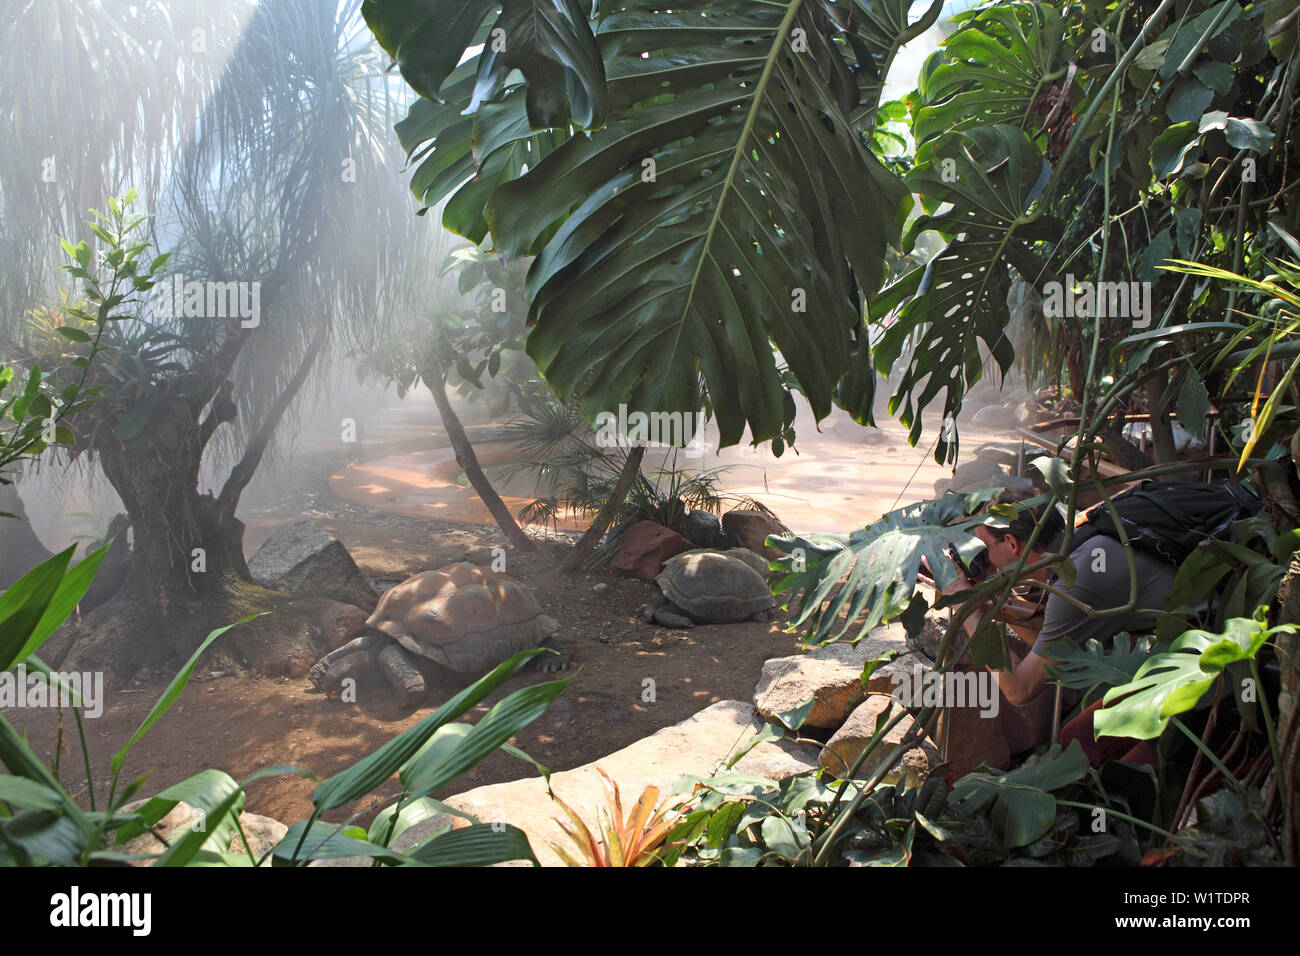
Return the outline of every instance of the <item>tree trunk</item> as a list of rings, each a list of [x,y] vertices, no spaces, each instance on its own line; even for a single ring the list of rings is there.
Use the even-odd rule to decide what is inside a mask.
[[[464,470],[471,485],[502,531],[513,546],[524,551],[536,550],[536,544],[520,528],[483,471],[461,423],[446,394],[445,377],[440,367],[433,367],[422,375],[433,395],[443,425],[446,430],[458,463]]]
[[[326,337],[326,326],[322,325],[306,350],[298,368],[286,386],[270,407],[257,431],[249,440],[243,455],[231,472],[214,504],[214,522],[222,540],[223,554],[236,573],[246,581],[253,581],[245,560],[243,541],[246,526],[235,516],[243,491],[251,480],[284,414],[305,383],[323,347]]]
[[[638,446],[631,449],[613,491],[573,550],[559,566],[560,573],[573,573],[579,570],[613,520],[637,477],[645,451],[644,446]]]

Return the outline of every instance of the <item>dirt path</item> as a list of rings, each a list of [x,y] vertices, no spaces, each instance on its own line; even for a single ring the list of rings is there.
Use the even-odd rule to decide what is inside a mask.
[[[645,624],[639,613],[651,594],[651,584],[605,574],[557,575],[555,555],[545,548],[534,556],[510,557],[509,572],[531,586],[545,610],[561,624],[561,641],[572,656],[573,682],[546,714],[514,739],[518,746],[555,771],[592,761],[722,699],[749,699],[765,659],[795,651],[799,638],[782,632],[784,621],[698,627],[685,631]],[[132,750],[123,779],[149,771],[148,795],[206,768],[217,767],[242,780],[265,766],[290,762],[324,777],[342,770],[421,719],[458,689],[453,685],[432,686],[423,705],[409,712],[396,708],[381,677],[361,681],[356,705],[326,699],[305,681],[207,674],[202,667],[173,710]],[[277,526],[306,517],[338,536],[379,590],[417,571],[463,559],[470,550],[506,544],[495,527],[474,523],[475,515],[458,507],[428,508],[428,501],[384,500],[401,494],[360,488],[364,481],[339,481],[337,475],[373,475],[376,458],[418,463],[431,441],[426,433],[365,450],[367,464],[348,460],[335,448],[304,449],[292,465],[301,490],[240,514],[248,526],[246,542],[250,555]],[[916,471],[921,450],[908,448],[899,433],[861,440],[856,462],[852,443],[840,442],[840,470],[808,457],[791,461],[765,480],[791,489],[800,480],[809,486],[799,512],[844,530],[887,508],[910,478],[909,500],[928,496],[934,476]],[[98,794],[102,801],[109,758],[138,727],[166,683],[163,677],[114,694],[101,717],[86,722]],[[313,781],[285,776],[257,781],[249,789],[248,809],[290,822],[308,815]],[[38,754],[52,761],[59,733],[54,712],[10,708],[5,715],[28,735]],[[532,769],[498,753],[436,796],[531,774]],[[80,749],[71,720],[64,732],[61,761],[63,779],[77,785],[84,781]],[[467,717],[476,721],[493,702],[518,688],[547,678],[525,671]],[[861,495],[842,471],[851,466],[880,478],[870,495]],[[801,531],[810,523],[784,510],[785,520]],[[468,519],[458,522],[431,519],[430,510]],[[442,482],[443,493],[455,494],[455,482]],[[418,486],[418,474],[392,475],[387,480],[412,478]],[[747,490],[762,494],[763,481]]]

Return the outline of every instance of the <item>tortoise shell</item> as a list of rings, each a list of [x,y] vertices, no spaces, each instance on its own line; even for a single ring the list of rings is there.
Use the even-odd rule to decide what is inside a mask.
[[[467,562],[458,562],[436,570],[418,573],[385,592],[366,624],[392,638],[410,652],[428,658],[455,674],[476,676],[516,654],[536,647],[559,628],[544,612],[528,588],[503,573],[489,571]]]
[[[696,621],[722,623],[746,620],[756,613],[774,608],[776,602],[763,577],[745,562],[722,553],[706,551],[682,554],[669,559],[655,580],[666,598]]]

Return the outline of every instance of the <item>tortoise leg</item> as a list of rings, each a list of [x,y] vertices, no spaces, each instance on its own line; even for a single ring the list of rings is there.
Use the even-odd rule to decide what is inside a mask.
[[[415,703],[423,697],[426,691],[425,679],[405,649],[395,642],[390,641],[378,652],[377,661],[380,670],[398,692],[401,704],[405,706]]]
[[[537,670],[546,673],[566,670],[570,661],[570,654],[551,639],[547,639],[539,644],[548,652],[533,658],[533,663]]]
[[[354,639],[326,655],[311,668],[308,675],[309,680],[319,689],[328,694],[337,693],[344,678],[356,676],[368,668],[373,662],[373,650],[384,638],[377,634],[368,634]]]
[[[750,620],[758,622],[767,622],[771,620],[773,616],[773,611],[770,609],[766,609],[754,613],[750,618]]]
[[[647,622],[653,622],[655,619],[655,614],[657,610],[667,604],[667,598],[661,593],[657,593],[644,610],[643,615]]]
[[[667,602],[662,606],[658,607],[654,613],[654,620],[665,626],[681,628],[690,628],[694,626],[695,622],[675,605]]]

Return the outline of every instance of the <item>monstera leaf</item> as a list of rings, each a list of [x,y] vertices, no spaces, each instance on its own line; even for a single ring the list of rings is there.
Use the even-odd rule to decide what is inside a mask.
[[[769,539],[770,544],[789,555],[774,562],[785,573],[771,582],[774,594],[791,593],[783,608],[800,601],[799,615],[789,624],[790,629],[807,628],[807,643],[829,643],[840,639],[850,628],[858,624],[854,642],[885,621],[900,616],[910,605],[924,558],[941,590],[956,581],[956,570],[946,552],[951,545],[967,564],[984,546],[972,529],[986,519],[972,513],[997,492],[986,490],[966,495],[948,494],[939,499],[917,503],[884,515],[880,520],[848,535],[818,534]],[[841,623],[840,613],[847,612]]]
[[[1003,374],[1014,360],[1014,348],[1004,332],[1010,317],[1007,298],[1011,283],[1009,262],[1027,282],[1036,283],[1050,274],[1025,243],[1059,236],[1062,226],[1045,216],[1024,225],[1018,221],[1047,182],[1051,170],[1030,138],[1015,127],[996,125],[958,133],[918,149],[918,163],[905,179],[911,189],[952,206],[946,212],[918,218],[909,229],[911,239],[928,228],[956,238],[925,266],[912,271],[884,290],[871,305],[871,318],[880,322],[907,300],[884,333],[875,354],[876,368],[887,376],[909,340],[919,331],[922,340],[913,352],[890,403],[890,412],[911,428],[909,439],[914,445],[921,435],[921,411],[945,390],[945,416],[949,424],[939,438],[934,456],[940,464],[955,461],[959,450],[954,422],[964,394],[981,378],[983,358],[977,344],[982,340]]]
[[[404,79],[418,94],[434,102],[444,102],[441,89],[471,44],[486,44],[477,60],[472,106],[496,96],[512,69],[520,70],[527,84],[526,108],[529,121],[536,128],[574,125],[583,129],[603,122],[606,105],[604,66],[584,8],[574,0],[386,0],[364,4],[365,20],[381,45],[396,60]],[[486,18],[500,7],[501,13],[488,28]]]
[[[1052,792],[1079,781],[1087,774],[1091,764],[1077,739],[1064,751],[1055,749],[1047,754],[1031,757],[1021,766],[1010,773],[970,773],[955,784],[948,802],[960,814],[977,814],[992,802],[989,818],[1008,847],[1014,848],[1031,844],[1049,831],[1056,819],[1057,804]]]
[[[668,12],[643,0],[609,5],[597,32],[609,76],[610,114],[606,128],[571,138],[519,177],[493,190],[486,214],[499,247],[510,256],[536,255],[528,280],[533,328],[526,348],[551,385],[565,398],[579,391],[585,418],[626,403],[632,412],[696,412],[707,389],[723,445],[739,442],[747,425],[754,441],[779,436],[787,423],[774,343],[818,418],[829,413],[836,384],[846,367],[863,300],[880,282],[886,244],[897,239],[908,202],[907,190],[871,153],[853,118],[867,94],[866,43],[875,27],[863,3],[791,2],[759,5],[739,0],[698,0]]]
[[[1288,624],[1268,629],[1263,614],[1265,609],[1259,608],[1255,619],[1235,618],[1226,622],[1223,635],[1192,629],[1175,640],[1168,652],[1154,655],[1137,671],[1131,682],[1111,689],[1104,698],[1104,706],[1095,713],[1094,722],[1097,736],[1130,737],[1147,740],[1160,736],[1171,717],[1192,709],[1226,667],[1236,662],[1250,660],[1274,634],[1293,632],[1296,628]]]
[[[1109,649],[1096,639],[1090,639],[1082,646],[1068,638],[1051,643],[1045,648],[1044,656],[1053,662],[1046,667],[1049,674],[1067,688],[1084,690],[1090,694],[1093,689],[1102,685],[1111,686],[1129,682],[1148,658],[1155,643],[1152,637],[1140,637],[1133,641],[1125,631],[1115,636]]]
[[[942,59],[936,59],[929,70],[923,70],[917,82],[925,105],[916,116],[913,133],[918,143],[978,125],[1009,124],[1035,135],[1042,118],[1030,115],[1035,98],[1047,89],[1052,78],[1064,78],[1070,53],[1061,16],[1051,5],[1035,3],[1015,3],[995,6],[970,15],[964,26],[945,41]]]

